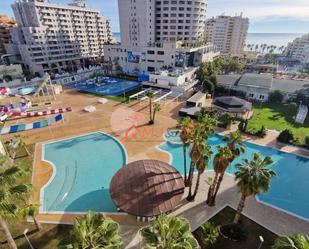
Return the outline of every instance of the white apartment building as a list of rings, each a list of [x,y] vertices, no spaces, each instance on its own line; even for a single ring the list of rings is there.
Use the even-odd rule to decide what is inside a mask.
[[[288,45],[285,52],[287,56],[288,56],[294,59],[298,60],[303,63],[309,63],[309,34],[306,34],[298,38],[294,39],[294,41],[288,44]]]
[[[229,16],[221,15],[207,20],[206,25],[205,36],[206,40],[214,44],[220,52],[221,54],[226,55],[238,55],[242,53],[244,49],[247,33],[249,25],[249,18],[243,18],[242,15],[238,16]]]
[[[11,37],[11,42],[5,46],[8,54],[12,54],[19,55],[19,61],[14,61],[24,64],[27,69],[32,73],[37,73],[41,74],[52,71],[56,73],[66,70],[74,70],[78,69],[82,66],[87,66],[92,60],[96,60],[102,58],[104,54],[103,46],[108,43],[112,43],[114,40],[111,30],[110,22],[96,10],[89,8],[79,0],[75,0],[69,5],[51,3],[47,0],[20,0],[11,5],[17,22],[18,27],[10,29]]]
[[[206,43],[204,37],[205,24],[207,4],[207,0],[118,0],[120,25],[121,44],[105,46],[104,51],[106,60],[115,65],[119,65],[123,72],[130,74],[135,74],[153,72],[161,69],[196,67],[202,62],[206,60],[210,60],[217,54],[214,49],[213,45]]]

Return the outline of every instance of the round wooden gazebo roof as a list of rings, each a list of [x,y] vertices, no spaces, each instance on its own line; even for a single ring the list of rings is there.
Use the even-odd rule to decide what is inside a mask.
[[[117,207],[123,211],[135,216],[144,217],[153,217],[173,210],[181,200],[185,188],[183,178],[177,170],[168,164],[164,162],[156,160],[140,160],[128,164],[121,168],[113,177],[110,184],[110,193],[113,200]]]

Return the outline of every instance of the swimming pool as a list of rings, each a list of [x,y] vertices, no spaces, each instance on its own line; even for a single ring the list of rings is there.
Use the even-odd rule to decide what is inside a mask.
[[[109,77],[100,77],[99,83],[94,79],[87,82],[72,83],[66,84],[66,86],[72,88],[83,91],[102,95],[113,96],[117,96],[141,87],[141,83],[132,81],[125,80]]]
[[[233,163],[227,170],[228,173],[232,174],[236,171],[235,164],[242,162],[242,159],[252,157],[252,153],[258,152],[264,156],[271,156],[275,162],[272,166],[277,175],[272,181],[270,191],[266,194],[260,194],[258,197],[259,200],[267,204],[275,207],[284,211],[300,217],[309,221],[309,158],[298,156],[294,154],[283,152],[273,148],[257,145],[249,142],[245,142],[246,148],[246,152],[236,159]],[[182,145],[172,143],[175,139],[174,137],[171,142],[166,142],[160,145],[159,149],[169,153],[171,156],[171,164],[183,174],[183,158]],[[223,145],[222,136],[218,135],[213,135],[209,137],[209,144],[212,148],[214,155],[217,151],[215,146],[219,145]],[[209,169],[212,169],[212,158],[209,162]],[[189,152],[188,154],[188,164],[189,162]]]
[[[100,212],[116,212],[117,209],[112,200],[109,193],[109,185],[112,177],[121,167],[127,163],[127,157],[126,150],[118,140],[111,136],[100,132],[89,134],[58,141],[44,144],[43,147],[42,160],[49,162],[53,167],[53,175],[49,182],[41,189],[41,212],[61,213],[66,212],[86,212],[89,210]]]

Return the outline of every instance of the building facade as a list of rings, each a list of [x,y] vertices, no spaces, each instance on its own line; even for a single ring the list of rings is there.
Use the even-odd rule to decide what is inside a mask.
[[[207,0],[118,0],[120,25],[121,44],[105,46],[104,52],[106,61],[118,66],[124,72],[130,74],[135,74],[158,71],[164,69],[196,67],[203,61],[212,59],[217,54],[212,44],[206,44],[204,35],[207,4]]]
[[[9,29],[15,26],[16,26],[16,21],[13,19],[11,19],[5,15],[0,15],[0,55],[5,54],[5,48],[4,44],[8,43],[10,40],[10,34]]]
[[[226,55],[238,55],[242,53],[244,49],[249,25],[249,18],[243,18],[242,15],[238,16],[229,16],[221,15],[207,20],[206,25],[205,32],[205,36],[206,40],[214,44],[220,52],[221,54]]]
[[[294,41],[288,44],[285,53],[287,56],[292,58],[298,60],[303,63],[309,63],[309,33],[305,35],[304,35],[301,37],[294,39]]]
[[[74,0],[71,4],[67,5],[61,4],[53,4],[46,0],[24,0],[13,3],[12,7],[18,26],[11,29],[11,42],[6,45],[7,53],[17,55],[19,55],[19,62],[24,64],[26,68],[32,73],[37,73],[41,74],[52,71],[56,73],[68,70],[68,71],[75,70],[82,66],[86,66],[93,60],[98,60],[104,56],[103,44],[112,43],[114,39],[112,34],[110,22],[96,10],[88,8],[85,4],[78,0]]]

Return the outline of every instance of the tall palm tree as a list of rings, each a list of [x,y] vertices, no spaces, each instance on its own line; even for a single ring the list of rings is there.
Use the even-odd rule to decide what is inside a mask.
[[[234,131],[236,132],[231,132],[229,135],[224,137],[223,140],[225,142],[232,153],[232,157],[229,159],[230,161],[231,162],[241,154],[245,152],[244,142],[240,132],[238,131]]]
[[[296,234],[296,235],[287,236],[279,237],[276,241],[274,245],[273,244],[272,249],[308,249],[309,247],[309,236],[307,235]]]
[[[31,204],[26,207],[20,210],[20,215],[25,218],[31,217],[32,218],[37,230],[39,231],[42,230],[42,226],[39,221],[38,221],[36,217],[38,213],[39,209],[39,205],[37,204]]]
[[[191,232],[190,226],[188,221],[184,218],[180,217],[167,216],[162,214],[153,224],[151,227],[146,227],[141,230],[141,234],[143,238],[144,244],[144,249],[176,249],[178,248],[199,249],[200,247],[197,241]]]
[[[188,185],[187,174],[187,148],[190,144],[190,141],[189,136],[192,130],[193,126],[193,122],[190,117],[187,117],[180,119],[176,127],[179,129],[179,136],[182,142],[183,150],[184,168],[184,181],[186,186]]]
[[[161,105],[159,103],[155,103],[153,107],[153,114],[152,119],[153,125],[155,123],[155,119],[156,113],[160,111],[161,109]]]
[[[189,189],[189,193],[187,199],[187,200],[192,201],[194,200],[197,194],[199,188],[200,182],[200,178],[208,166],[208,163],[210,158],[212,154],[211,147],[206,145],[202,145],[204,146],[201,148],[202,157],[197,161],[196,166],[198,174],[197,173],[197,178],[195,188],[193,195],[192,194],[192,183]]]
[[[207,199],[206,203],[210,206],[214,206],[215,204],[216,194],[217,194],[224,175],[226,170],[230,164],[230,163],[229,159],[232,157],[232,153],[228,147],[217,146],[218,153],[215,156],[213,162],[215,174],[214,180],[213,181],[209,188]]]
[[[234,220],[234,224],[238,223],[242,212],[245,205],[246,198],[250,196],[254,196],[262,192],[265,193],[269,191],[271,180],[277,174],[269,168],[272,164],[273,160],[268,156],[262,159],[259,153],[254,153],[252,160],[244,159],[242,164],[237,164],[236,167],[237,171],[235,174],[235,180],[237,181],[237,185],[241,194],[241,197]]]
[[[72,244],[61,247],[64,248],[74,248],[78,249],[103,248],[118,249],[123,248],[123,242],[119,234],[120,227],[118,223],[109,218],[99,213],[89,212],[87,214],[82,216],[76,217],[74,221],[73,234],[74,240]]]
[[[31,185],[25,184],[20,184],[21,177],[25,176],[26,172],[22,170],[20,166],[12,165],[11,164],[6,157],[0,157],[0,225],[5,235],[10,248],[13,249],[18,249],[15,242],[8,227],[7,222],[17,218],[20,210],[26,202],[28,195],[31,190]]]
[[[155,95],[154,92],[150,91],[147,93],[147,96],[149,100],[149,124],[153,124],[152,115],[152,108],[153,104],[152,106],[152,101]]]

